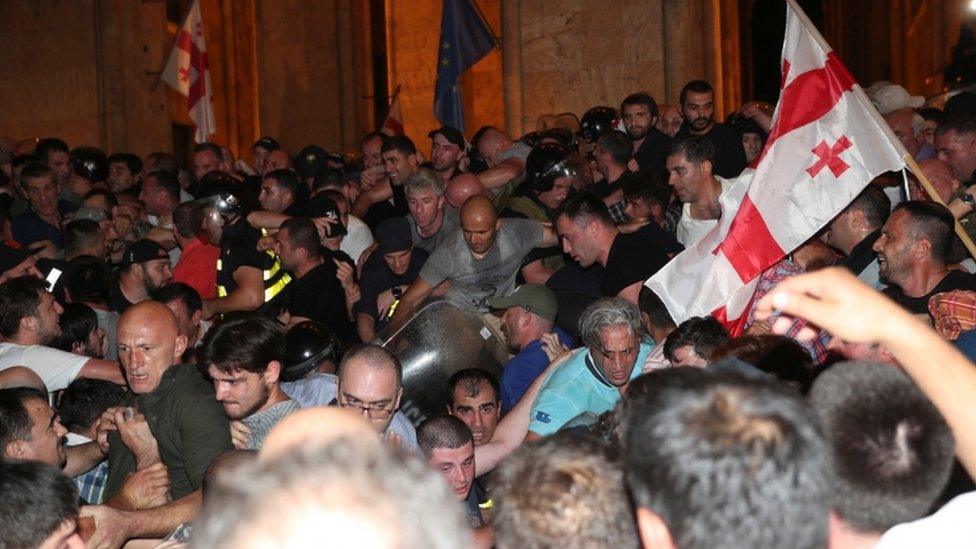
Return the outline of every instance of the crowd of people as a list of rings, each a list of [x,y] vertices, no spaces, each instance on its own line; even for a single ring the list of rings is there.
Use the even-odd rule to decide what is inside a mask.
[[[314,143],[293,154],[271,136],[261,137],[242,160],[217,143],[196,144],[188,167],[163,150],[144,157],[43,138],[26,146],[0,141],[0,547],[198,547],[341,546],[432,548],[629,547],[965,547],[976,502],[976,411],[976,265],[953,232],[956,222],[976,236],[976,94],[960,93],[939,109],[926,107],[896,84],[879,83],[866,91],[939,195],[931,198],[915,177],[887,173],[875,179],[823,230],[761,275],[744,331],[733,335],[714,317],[675,318],[644,282],[738,208],[732,199],[759,158],[772,122],[772,105],[752,101],[719,122],[711,85],[695,80],[683,87],[678,105],[661,105],[644,92],[517,138],[487,126],[469,136],[450,126],[430,131],[429,159],[408,136],[367,133],[356,156],[332,154]],[[449,404],[414,423],[404,409],[406,366],[385,341],[421,313],[431,298],[463,311],[508,346],[500,374],[469,366],[424,384]]]

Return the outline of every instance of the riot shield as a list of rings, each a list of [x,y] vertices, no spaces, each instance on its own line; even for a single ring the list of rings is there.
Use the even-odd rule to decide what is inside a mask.
[[[385,329],[379,333],[374,341],[391,351],[400,359],[403,369],[403,396],[400,409],[416,426],[432,414],[445,413],[449,400],[447,384],[452,374],[466,368],[480,368],[500,379],[503,363],[509,358],[503,338],[475,312],[460,309],[441,299],[427,303],[396,331]]]

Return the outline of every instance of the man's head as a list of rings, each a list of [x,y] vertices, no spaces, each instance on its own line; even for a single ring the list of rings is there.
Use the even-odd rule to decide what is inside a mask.
[[[319,234],[313,222],[307,218],[293,217],[283,222],[274,237],[276,245],[276,250],[285,269],[294,272],[310,265],[318,260],[321,256]]]
[[[253,144],[252,149],[254,160],[254,169],[260,174],[265,173],[266,156],[272,151],[280,149],[280,145],[277,140],[269,136],[265,136],[260,138]]]
[[[268,153],[265,158],[264,169],[262,176],[266,175],[271,172],[277,170],[293,170],[293,159],[288,151],[281,149],[277,149]]]
[[[425,420],[417,429],[417,441],[430,467],[439,472],[444,479],[453,490],[457,501],[462,502],[467,499],[473,485],[475,470],[475,461],[474,444],[471,432],[465,423],[455,417],[447,415],[438,415]]]
[[[632,405],[625,428],[626,481],[637,510],[637,525],[644,547],[679,547],[690,549],[724,546],[813,548],[827,545],[829,477],[826,471],[826,448],[813,411],[796,392],[780,384],[688,368],[674,368],[651,373],[646,393]]]
[[[642,286],[638,298],[638,306],[641,318],[647,332],[654,339],[656,343],[660,345],[668,335],[676,329],[676,325],[670,313],[661,298],[652,290],[646,286]]]
[[[166,305],[176,318],[179,335],[187,337],[187,346],[191,348],[196,345],[198,339],[202,317],[202,300],[199,294],[193,287],[181,282],[172,282],[160,288],[151,295],[152,299]]]
[[[473,254],[480,256],[488,253],[495,241],[501,222],[491,199],[482,195],[477,195],[469,198],[464,204],[461,210],[461,226],[466,244]]]
[[[66,184],[70,178],[71,174],[70,153],[68,146],[63,140],[56,138],[43,138],[36,144],[34,155],[38,161],[48,166],[57,182],[61,184]]]
[[[455,128],[448,126],[444,126],[427,134],[432,139],[431,162],[434,170],[439,173],[450,173],[458,169],[459,164],[466,154],[466,144],[463,134]]]
[[[92,308],[83,303],[70,303],[63,306],[63,311],[59,318],[60,335],[49,346],[63,351],[100,359],[104,357],[106,350],[106,335],[105,330],[99,327],[96,314]]]
[[[621,105],[620,112],[626,131],[630,138],[636,141],[643,140],[654,126],[658,116],[658,106],[655,100],[647,93],[635,93],[625,98]]]
[[[180,184],[175,173],[168,171],[156,171],[148,174],[143,182],[139,197],[145,205],[146,212],[154,216],[164,216],[172,213],[175,208],[180,204],[181,192]]]
[[[156,390],[166,371],[173,365],[179,363],[186,348],[186,337],[179,334],[179,329],[174,315],[166,305],[155,301],[144,301],[128,308],[118,321],[117,336],[118,355],[131,391],[136,394],[147,394]]]
[[[950,164],[936,158],[931,158],[919,162],[919,168],[932,185],[941,199],[948,204],[951,200],[953,194],[961,187],[961,180],[956,176],[955,171]],[[930,200],[929,196],[912,177],[909,181],[910,200]]]
[[[731,339],[727,330],[712,316],[690,318],[681,323],[667,338],[664,349],[665,357],[675,366],[705,367],[713,350]]]
[[[64,441],[67,431],[60,423],[56,412],[50,405],[46,394],[33,388],[20,387],[0,390],[0,450],[4,459],[39,461],[62,469],[67,464],[67,456],[64,446]]]
[[[47,345],[62,333],[58,322],[63,309],[51,293],[47,291],[44,280],[29,275],[10,279],[0,285],[0,334],[7,340],[26,345]]]
[[[925,140],[923,133],[925,120],[911,108],[902,108],[889,113],[885,116],[885,120],[892,131],[908,152],[914,157],[918,152]]]
[[[657,129],[668,136],[673,138],[679,130],[683,121],[683,116],[680,108],[676,105],[665,104],[660,106],[659,114],[655,126]]]
[[[624,387],[629,383],[638,357],[643,330],[639,311],[633,303],[618,297],[606,297],[597,300],[585,309],[579,320],[579,329],[583,343],[588,349],[590,357],[602,373],[606,383],[619,388]]]
[[[656,171],[640,171],[627,178],[623,185],[623,194],[626,202],[625,211],[630,219],[645,220],[651,221],[663,226],[666,220],[667,209],[670,202],[671,188],[659,175]]]
[[[39,163],[33,163],[24,167],[21,173],[21,184],[31,208],[41,216],[49,216],[58,214],[58,201],[60,193],[60,185],[53,171],[47,165]]]
[[[933,202],[921,201],[907,201],[899,204],[890,215],[873,247],[878,256],[879,272],[882,278],[895,285],[903,287],[917,276],[917,269],[930,265],[937,266],[944,265],[951,239],[955,219],[946,207]]]
[[[609,247],[616,234],[616,228],[605,203],[597,196],[590,192],[583,192],[568,198],[564,203],[555,225],[562,244],[563,251],[568,254],[583,267],[588,267],[599,260]]]
[[[64,226],[62,233],[65,255],[65,259],[69,260],[84,255],[102,258],[106,257],[109,250],[106,238],[98,222],[88,219],[77,219]]]
[[[714,124],[714,91],[709,83],[699,80],[694,80],[685,85],[680,94],[680,104],[683,117],[692,134],[703,134],[708,132]]]
[[[626,169],[628,163],[632,156],[632,141],[628,134],[617,130],[609,130],[600,135],[596,142],[596,146],[594,152],[598,171],[606,177],[610,172],[612,166],[618,169]]]
[[[112,280],[111,268],[104,259],[90,256],[80,256],[73,258],[70,262],[64,276],[64,285],[66,296],[70,302],[88,302],[96,304],[104,304],[108,302],[111,294]]]
[[[258,317],[245,317],[221,321],[208,331],[201,345],[200,362],[206,366],[208,374],[214,385],[216,398],[223,406],[228,417],[232,419],[243,419],[267,407],[272,394],[278,392],[278,383],[285,351],[285,336],[280,326],[270,319]]]
[[[301,195],[301,189],[302,183],[295,172],[285,169],[278,169],[267,172],[263,178],[259,198],[262,209],[273,212],[281,213],[295,203]]]
[[[143,169],[143,163],[137,155],[129,153],[117,153],[108,157],[108,175],[107,180],[110,190],[117,193],[128,189],[134,185]]]
[[[831,508],[849,527],[859,532],[879,534],[898,524],[909,522],[925,516],[942,492],[952,468],[954,447],[952,434],[941,414],[901,369],[881,364],[862,362],[844,362],[835,365],[822,373],[814,383],[808,398],[820,419],[829,448],[828,464],[835,486],[831,493]]]
[[[544,334],[552,331],[558,308],[558,303],[552,291],[543,284],[522,284],[510,296],[497,296],[489,299],[488,305],[497,311],[503,311],[501,328],[506,336],[510,349],[514,352],[518,352]]]
[[[157,289],[167,284],[172,278],[172,273],[169,254],[159,243],[147,239],[143,239],[130,244],[123,253],[121,264],[120,277],[125,277],[140,285],[146,297]]]
[[[666,164],[669,176],[668,183],[673,188],[675,196],[683,203],[693,203],[700,200],[714,178],[712,170],[715,153],[713,145],[708,138],[701,136],[691,136],[680,140],[673,144],[666,160]]]
[[[492,126],[484,126],[475,133],[472,139],[472,144],[489,167],[493,167],[499,163],[499,155],[512,147],[513,141],[510,136],[498,129]]]
[[[924,140],[934,147],[934,137],[936,128],[945,121],[945,117],[943,111],[937,108],[930,107],[928,108],[923,108],[918,111],[919,115],[923,117],[924,123],[922,133]]]
[[[491,441],[500,418],[500,391],[497,379],[490,373],[480,369],[468,368],[459,371],[452,375],[448,384],[449,398],[448,413],[464,422],[470,430],[476,447]]]
[[[397,217],[385,220],[377,227],[375,234],[378,245],[377,252],[381,254],[385,263],[391,272],[398,276],[403,276],[409,269],[412,261],[413,251],[413,245],[409,222],[405,218]]]
[[[976,170],[976,121],[969,117],[948,120],[935,130],[934,145],[938,153],[938,159],[948,163],[953,166],[957,177],[962,181],[968,181]]]
[[[125,395],[125,389],[109,381],[86,378],[76,378],[60,395],[57,405],[61,423],[70,432],[83,435],[94,440],[96,435],[97,425],[102,415],[108,408],[120,405]]]
[[[485,189],[477,175],[466,173],[462,173],[451,179],[445,190],[445,196],[446,200],[452,207],[460,209],[469,197],[476,195],[484,194]]]
[[[194,176],[197,180],[201,180],[203,176],[211,172],[220,170],[223,162],[223,154],[220,146],[213,143],[206,142],[195,145],[193,149],[193,172]]]
[[[419,169],[419,161],[415,145],[410,138],[402,135],[387,138],[383,143],[381,154],[386,173],[392,184],[397,185],[401,184]]]
[[[56,468],[46,464],[29,461],[0,461],[0,493],[5,494],[0,500],[0,535],[5,547],[49,549],[83,549],[86,545],[77,532],[78,502],[78,491],[73,481]]]
[[[826,236],[827,244],[847,254],[869,234],[882,227],[890,215],[890,200],[882,189],[874,185],[867,185],[847,207],[830,222]]]
[[[622,468],[618,460],[604,445],[589,437],[560,432],[548,438],[523,445],[503,461],[494,479],[496,487],[493,497],[496,501],[493,519],[496,546],[500,549],[510,549],[526,547],[559,547],[565,549],[580,549],[594,547],[637,547],[638,541],[632,510],[624,484]]]
[[[364,168],[368,169],[374,167],[383,165],[382,150],[383,145],[388,136],[379,132],[370,132],[362,137],[360,144]]]
[[[337,400],[340,406],[358,411],[368,418],[372,427],[379,433],[385,432],[399,406],[402,395],[402,367],[398,358],[386,349],[377,345],[362,345],[349,351],[343,356],[338,375]]]
[[[403,182],[408,208],[419,230],[431,230],[443,220],[444,197],[445,183],[438,175],[428,169],[419,169]]]

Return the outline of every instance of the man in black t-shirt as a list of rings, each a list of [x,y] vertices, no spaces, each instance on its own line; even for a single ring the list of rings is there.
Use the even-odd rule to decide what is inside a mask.
[[[669,259],[667,252],[660,244],[636,234],[623,234],[616,228],[603,201],[592,193],[584,192],[566,200],[561,213],[556,222],[556,227],[563,245],[563,250],[584,268],[598,262],[604,269],[600,290],[604,296],[618,296],[636,304],[644,281],[666,264]]]
[[[696,79],[685,85],[680,94],[680,107],[685,120],[675,137],[675,141],[689,136],[698,135],[706,137],[713,145],[715,152],[712,163],[714,174],[724,178],[734,178],[739,176],[746,166],[746,158],[741,138],[731,126],[715,122],[714,117],[714,91],[710,84]]]

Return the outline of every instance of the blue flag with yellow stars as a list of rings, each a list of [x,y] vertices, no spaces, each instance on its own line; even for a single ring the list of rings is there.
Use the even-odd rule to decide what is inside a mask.
[[[442,125],[455,127],[464,133],[465,127],[459,79],[462,72],[474,64],[497,46],[495,36],[474,4],[474,0],[444,0],[439,48],[437,77],[435,91],[434,112],[436,117]]]

